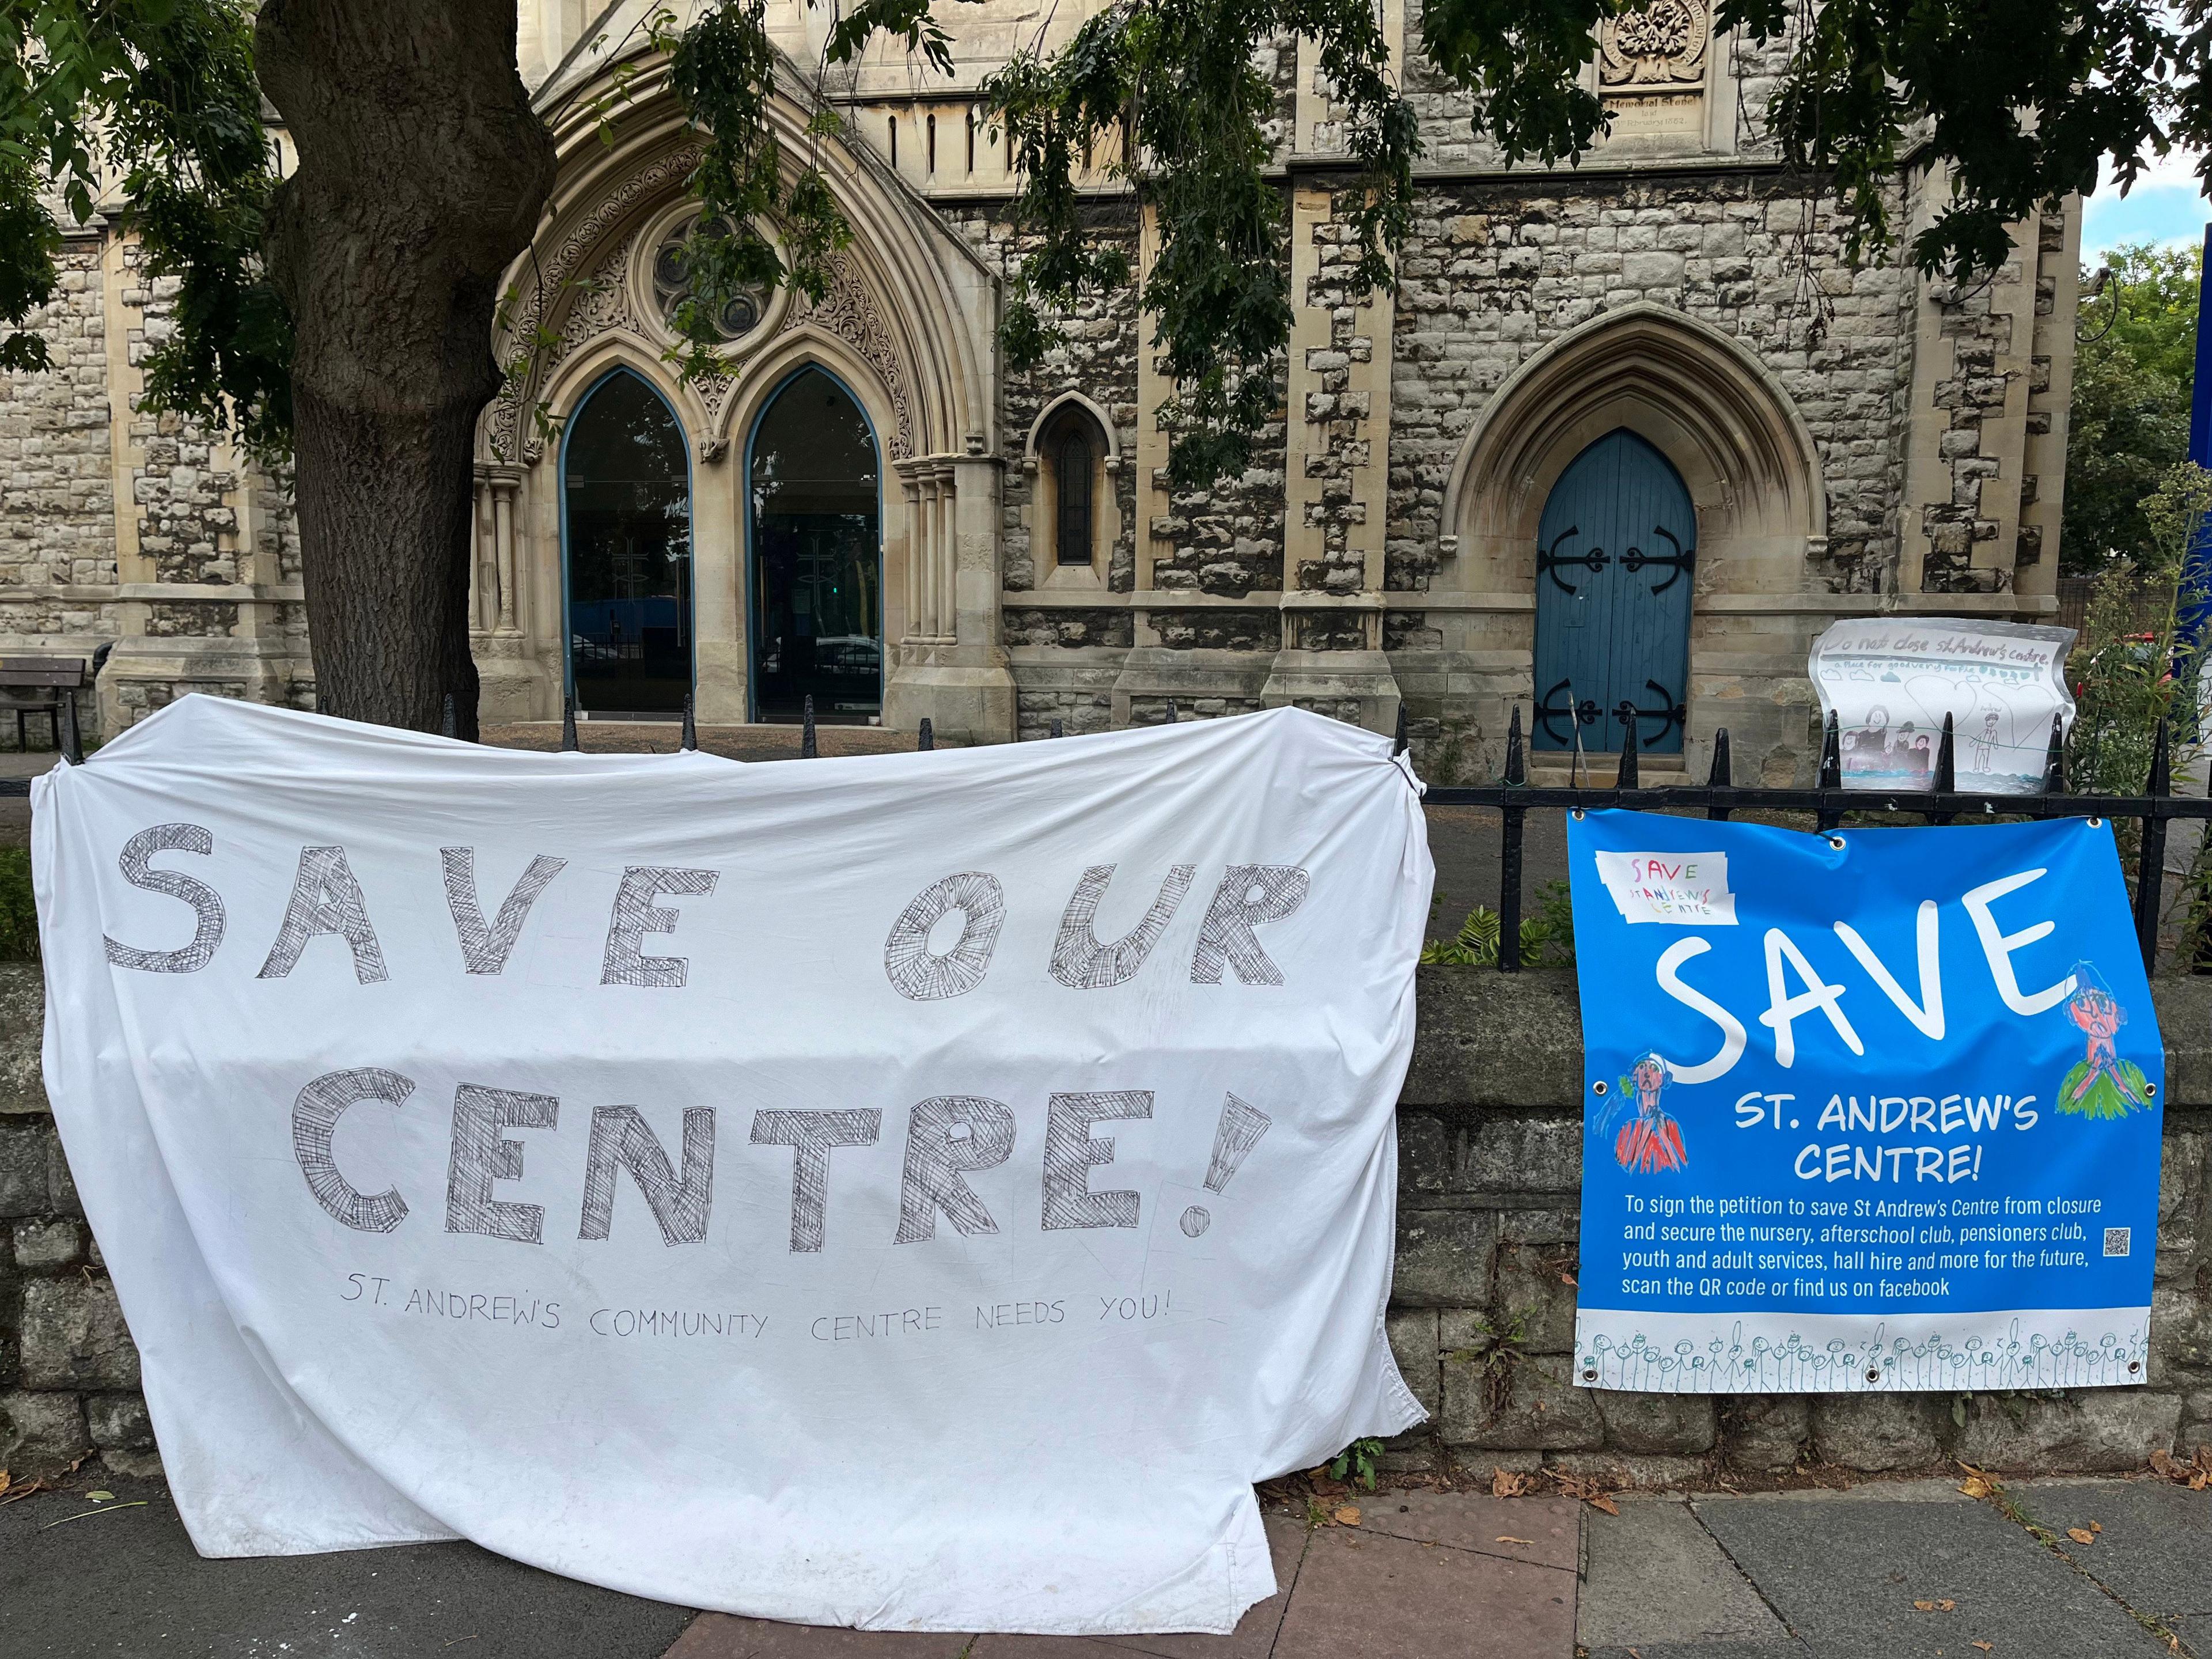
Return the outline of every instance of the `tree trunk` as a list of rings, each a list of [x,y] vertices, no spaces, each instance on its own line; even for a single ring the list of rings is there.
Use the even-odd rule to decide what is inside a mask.
[[[293,316],[296,505],[319,708],[343,717],[419,730],[440,730],[445,697],[453,696],[462,736],[475,736],[477,684],[468,635],[475,422],[501,384],[490,346],[501,275],[530,241],[556,177],[554,146],[515,69],[516,0],[264,0],[255,30],[258,78],[297,147],[297,169],[279,188],[266,246],[271,276]]]

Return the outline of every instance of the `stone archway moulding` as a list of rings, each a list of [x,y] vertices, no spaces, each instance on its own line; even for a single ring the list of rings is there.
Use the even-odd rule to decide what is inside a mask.
[[[1524,362],[1489,400],[1462,447],[1446,486],[1444,524],[1457,535],[1467,586],[1505,587],[1533,574],[1533,544],[1538,520],[1554,482],[1584,447],[1618,427],[1637,431],[1665,453],[1687,483],[1698,512],[1700,544],[1717,555],[1759,558],[1766,567],[1755,586],[1776,586],[1784,574],[1774,562],[1786,557],[1795,568],[1826,532],[1826,500],[1818,453],[1805,422],[1771,373],[1737,342],[1710,325],[1664,307],[1643,302],[1611,311],[1553,342]]]
[[[889,459],[988,452],[992,441],[990,273],[867,160],[831,142],[829,170],[840,207],[855,232],[853,244],[835,256],[831,290],[816,303],[794,295],[758,335],[724,349],[733,374],[701,378],[691,389],[707,416],[699,434],[702,455],[717,456],[733,434],[734,386],[775,346],[806,325],[845,339],[885,392],[891,416],[880,434]],[[605,151],[592,126],[560,134],[564,199],[535,249],[514,267],[515,305],[500,329],[495,349],[504,364],[544,328],[554,337],[527,385],[512,386],[487,413],[482,430],[486,450],[506,459],[535,459],[529,410],[570,356],[610,330],[650,340],[658,331],[634,315],[635,240],[681,199],[701,148],[669,92],[664,67],[638,76],[621,142]],[[805,151],[805,111],[789,98],[776,98],[770,116],[788,155]]]

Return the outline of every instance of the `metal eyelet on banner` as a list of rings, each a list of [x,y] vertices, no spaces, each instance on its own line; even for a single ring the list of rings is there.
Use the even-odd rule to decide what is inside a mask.
[[[1879,1366],[1868,1368],[1865,1375],[1868,1383],[1878,1383],[1881,1378],[1881,1373]]]
[[[2144,1087],[2144,1093],[2147,1098],[2154,1097],[2158,1091],[2156,1084],[2146,1084]]]
[[[1601,1079],[1595,1082],[1592,1085],[1594,1091],[1600,1096],[1603,1096],[1607,1092],[1608,1085],[1604,1080]]]
[[[1584,809],[1571,809],[1571,817],[1577,822],[1584,820],[1585,816]]]
[[[1846,843],[1841,836],[1832,836],[1827,838],[1828,843],[1833,850],[1842,851],[1845,850]]]
[[[1599,1376],[1599,1372],[1596,1367],[1585,1367],[1583,1373],[1583,1380],[1588,1381],[1594,1381]]]
[[[2103,821],[2100,817],[2092,816],[2087,819],[2087,826],[2094,829],[2102,827]]]

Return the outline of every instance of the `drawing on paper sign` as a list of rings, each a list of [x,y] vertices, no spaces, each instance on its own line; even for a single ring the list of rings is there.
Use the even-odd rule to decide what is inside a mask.
[[[1648,1049],[1633,1064],[1629,1076],[1620,1079],[1618,1097],[1602,1114],[1595,1128],[1601,1133],[1624,1112],[1632,1109],[1633,1115],[1620,1131],[1614,1143],[1614,1158],[1622,1169],[1646,1174],[1681,1169],[1686,1166],[1686,1152],[1679,1123],[1662,1105],[1662,1094],[1669,1079],[1665,1060]]]
[[[1735,895],[1729,890],[1726,854],[1719,852],[1598,853],[1597,872],[1624,919],[1631,924],[1650,923],[1682,927],[1735,926]]]
[[[2073,973],[2075,988],[2063,1006],[2069,1018],[2085,1033],[2087,1042],[2086,1056],[2069,1071],[2059,1090],[2058,1108],[2063,1113],[2099,1119],[2120,1118],[2150,1105],[2148,1078],[2135,1063],[2117,1055],[2116,1031],[2127,1022],[2126,1013],[2092,963],[2076,962]]]

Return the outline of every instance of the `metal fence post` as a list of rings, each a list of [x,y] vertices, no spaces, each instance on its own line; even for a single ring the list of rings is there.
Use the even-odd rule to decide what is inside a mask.
[[[1933,792],[1940,796],[1955,792],[1955,747],[1954,719],[1953,713],[1946,711],[1937,750],[1933,781]],[[1927,815],[1930,824],[1943,825],[1952,823],[1954,815],[1948,811],[1931,811]]]
[[[1514,804],[1511,788],[1525,784],[1525,763],[1521,710],[1516,703],[1511,710],[1503,780],[1509,789],[1502,806],[1502,829],[1498,967],[1501,972],[1517,972],[1521,969],[1520,939],[1525,807]]]
[[[2147,976],[2154,971],[2157,952],[2157,932],[2163,886],[2166,820],[2154,809],[2156,800],[2172,794],[2168,723],[2163,718],[2157,726],[2146,794],[2152,799],[2141,819],[2142,830],[2134,909],[2139,945]]]
[[[1716,731],[1711,769],[1708,781],[1708,790],[1722,794],[1732,788],[1732,765],[1729,732],[1725,726]],[[1708,805],[1708,818],[1716,821],[1727,821],[1732,809],[1719,800]]]
[[[1055,716],[1049,723],[1048,735],[1051,739],[1060,739],[1064,734],[1062,720]]]
[[[812,696],[809,693],[805,698],[803,707],[803,719],[799,755],[801,758],[817,757],[817,741]]]
[[[933,720],[926,715],[921,717],[919,723],[917,752],[932,751],[934,748]]]
[[[574,752],[579,750],[576,715],[577,712],[574,696],[572,690],[564,696],[562,729],[560,748],[562,752]]]
[[[458,738],[458,718],[457,700],[453,692],[448,691],[443,695],[441,710],[441,735],[447,738]]]
[[[77,701],[75,689],[64,687],[60,690],[61,723],[59,750],[63,759],[70,764],[81,764],[83,759],[78,727]]]
[[[1624,717],[1624,730],[1616,781],[1617,790],[1632,790],[1640,787],[1638,757],[1639,747],[1637,714],[1632,704],[1625,702],[1620,712]]]
[[[1394,758],[1405,754],[1408,747],[1407,712],[1401,701],[1397,712],[1393,750],[1392,753]]]
[[[699,748],[696,732],[694,692],[687,691],[684,701],[680,745],[680,752],[694,752]]]
[[[1831,712],[1826,723],[1819,771],[1819,787],[1823,791],[1841,789],[1839,722],[1838,714]],[[1818,828],[1824,832],[1834,830],[1841,823],[1842,810],[1823,807],[1817,813]]]
[[[2044,787],[2045,794],[2063,794],[2068,792],[2062,715],[2054,712],[2047,750]]]

